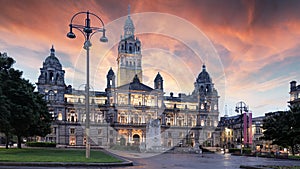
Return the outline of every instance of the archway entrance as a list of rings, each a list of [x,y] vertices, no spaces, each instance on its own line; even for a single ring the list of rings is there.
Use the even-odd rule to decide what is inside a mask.
[[[139,145],[140,143],[140,136],[138,134],[134,134],[133,137],[134,144],[133,142],[134,145]]]
[[[121,146],[125,146],[126,142],[126,140],[123,136],[121,139],[120,137],[120,144]]]

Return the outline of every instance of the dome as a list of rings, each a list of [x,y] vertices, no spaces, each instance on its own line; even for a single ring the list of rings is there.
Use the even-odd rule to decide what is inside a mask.
[[[50,56],[47,57],[44,63],[44,67],[50,67],[60,69],[62,69],[62,66],[57,57],[55,57],[55,50],[52,45],[52,48],[50,50]]]
[[[202,67],[202,72],[198,75],[197,82],[198,83],[211,83],[212,81],[209,74],[206,70],[206,66],[204,64]]]

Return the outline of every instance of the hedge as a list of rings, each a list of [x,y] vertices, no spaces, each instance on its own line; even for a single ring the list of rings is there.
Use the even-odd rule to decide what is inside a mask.
[[[230,148],[229,151],[229,153],[240,153],[241,150],[238,148]],[[251,154],[251,149],[249,148],[243,148],[243,154]]]
[[[56,143],[48,142],[28,142],[27,141],[26,146],[31,147],[56,147]]]

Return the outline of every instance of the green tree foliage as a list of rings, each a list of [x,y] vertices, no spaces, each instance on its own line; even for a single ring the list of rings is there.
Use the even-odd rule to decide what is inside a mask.
[[[1,108],[1,121],[0,128],[1,132],[5,133],[8,140],[10,134],[16,135],[18,139],[18,148],[21,148],[22,137],[37,136],[44,136],[50,132],[51,116],[48,111],[46,102],[43,99],[41,95],[34,91],[35,88],[29,81],[22,78],[22,72],[11,67],[15,61],[9,57],[1,55],[0,60],[1,71],[0,74],[0,83],[1,81],[0,90],[0,96]]]
[[[8,76],[9,70],[14,63],[14,61],[12,58],[8,57],[7,57],[3,54],[0,53],[0,132],[4,133],[6,137],[6,148],[8,148],[8,146],[11,130],[10,121],[9,123],[11,112],[11,103],[7,98],[7,97],[5,93],[6,87],[7,84],[5,84],[8,80]]]
[[[291,149],[294,156],[295,152],[295,148],[297,144],[300,144],[300,127],[299,125],[300,111],[299,107],[290,107],[290,111],[283,111],[275,112],[271,115],[266,117],[264,121],[263,127],[265,130],[263,134],[264,134],[264,139],[273,141],[273,144],[278,144],[276,145],[287,147],[289,146]]]

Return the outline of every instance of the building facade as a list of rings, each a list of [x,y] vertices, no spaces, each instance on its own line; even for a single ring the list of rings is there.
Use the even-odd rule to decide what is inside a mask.
[[[107,83],[105,91],[101,92],[90,92],[90,141],[92,146],[100,146],[107,147],[116,145],[125,146],[138,146],[142,149],[147,149],[147,144],[159,145],[163,148],[177,146],[177,145],[198,147],[199,145],[212,146],[216,144],[213,135],[213,133],[218,124],[219,110],[218,102],[219,96],[212,80],[204,65],[194,83],[194,88],[191,94],[180,93],[176,98],[172,92],[169,96],[164,96],[164,81],[159,71],[153,80],[153,86],[151,87],[142,83],[142,61],[141,42],[134,34],[134,26],[129,13],[124,26],[124,34],[119,41],[117,62],[118,66],[117,77],[112,69],[108,70],[106,78]],[[49,112],[53,115],[54,121],[52,125],[52,133],[41,140],[43,141],[53,141],[60,145],[79,146],[84,146],[86,141],[85,132],[85,95],[84,91],[74,90],[71,86],[67,86],[64,81],[64,71],[56,55],[53,46],[50,51],[50,56],[47,57],[40,71],[40,76],[37,83],[38,91],[43,94],[48,102]]]
[[[220,147],[229,148],[240,148],[241,142],[242,140],[242,146],[248,147],[252,147],[253,145],[253,139],[255,135],[256,137],[256,131],[254,134],[253,129],[254,127],[261,123],[256,122],[258,123],[253,124],[252,115],[252,113],[243,113],[243,115],[238,115],[229,117],[227,116],[221,117],[221,118],[218,125],[218,130],[220,137]],[[259,127],[263,127],[261,126],[259,125]]]
[[[290,93],[289,91],[290,97],[290,101],[288,102],[292,107],[295,106],[300,106],[300,85],[297,86],[297,82],[295,81],[291,81],[290,84]]]

